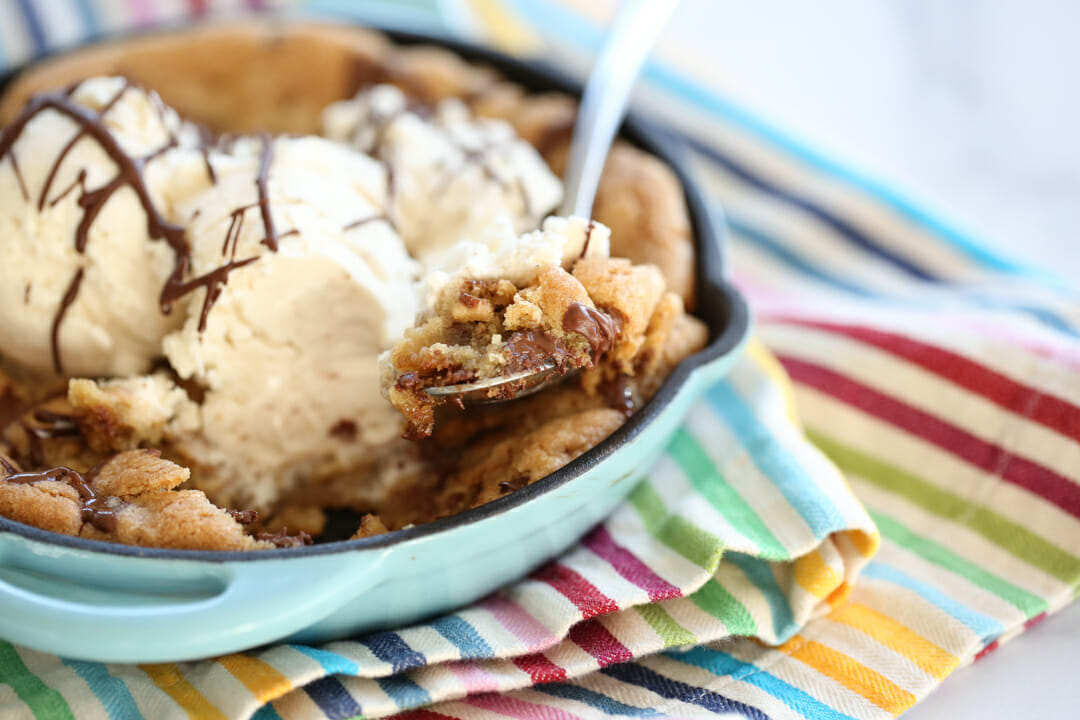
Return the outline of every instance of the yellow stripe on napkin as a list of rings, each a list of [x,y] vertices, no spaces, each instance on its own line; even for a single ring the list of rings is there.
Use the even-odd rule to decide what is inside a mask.
[[[229,720],[184,678],[176,665],[168,664],[142,665],[138,666],[149,676],[156,686],[171,698],[194,720]]]

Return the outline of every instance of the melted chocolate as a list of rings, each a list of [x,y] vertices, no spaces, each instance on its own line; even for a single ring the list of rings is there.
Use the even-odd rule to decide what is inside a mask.
[[[376,214],[366,217],[357,219],[343,226],[342,230],[345,232],[355,229],[376,221],[388,221],[386,214]]]
[[[102,532],[115,532],[118,524],[117,507],[109,507],[108,502],[113,497],[99,494],[91,484],[97,469],[91,471],[85,475],[66,467],[59,467],[37,472],[9,474],[5,479],[8,483],[31,484],[43,481],[64,481],[76,490],[80,498],[81,505],[80,518]],[[5,470],[11,467],[5,462]]]
[[[205,331],[209,313],[227,283],[229,274],[234,270],[257,261],[257,256],[238,261],[231,261],[203,275],[170,289],[170,293],[166,297],[171,308],[171,303],[200,287],[205,288],[206,292],[200,314],[200,319],[198,327],[199,332]]]
[[[54,317],[50,331],[52,360],[54,371],[58,374],[63,374],[63,367],[59,344],[59,332],[62,321],[68,310],[77,297],[84,274],[84,269],[80,267],[70,282]]]
[[[505,493],[516,491],[522,489],[528,485],[528,477],[517,477],[510,481],[503,481],[498,484],[499,489]]]
[[[0,454],[0,468],[4,471],[7,476],[15,475],[19,473],[19,471],[7,458]]]
[[[239,524],[244,525],[248,525],[256,521],[259,517],[258,511],[252,510],[242,510],[226,509],[226,512]]]
[[[590,244],[591,238],[595,225],[595,221],[590,219],[587,226],[584,243],[582,250],[579,257],[583,259],[586,255]]]
[[[80,431],[71,415],[38,408],[32,414],[34,421],[41,424],[41,427],[34,428],[33,432],[39,437],[48,438],[69,437],[79,435]]]
[[[32,99],[18,116],[0,134],[0,158],[13,157],[12,148],[28,123],[42,111],[52,110],[72,120],[78,127],[78,131],[57,156],[48,174],[37,203],[39,210],[44,210],[53,183],[61,165],[74,146],[85,137],[94,140],[119,169],[116,177],[98,189],[89,192],[85,187],[85,178],[83,174],[68,191],[81,187],[78,203],[84,212],[75,234],[75,247],[80,254],[85,251],[90,227],[104,205],[119,188],[126,185],[134,191],[147,216],[148,233],[152,239],[165,240],[176,253],[176,264],[163,292],[162,311],[168,313],[167,290],[179,284],[188,265],[189,249],[183,228],[164,221],[154,206],[142,174],[147,158],[136,159],[126,153],[103,122],[103,116],[118,101],[131,85],[126,84],[99,112],[92,111],[72,101],[73,86],[66,91],[41,94]],[[62,367],[58,345],[58,333],[63,316],[76,297],[83,276],[81,269],[70,283],[66,294],[57,311],[53,324],[52,341],[54,368],[59,371]]]
[[[78,189],[78,204],[83,213],[75,233],[75,248],[80,253],[84,253],[89,239],[89,230],[102,209],[116,191],[125,186],[133,190],[146,215],[148,234],[152,240],[164,240],[174,252],[174,266],[161,291],[159,301],[161,312],[168,314],[176,301],[199,288],[206,289],[198,330],[204,330],[210,309],[219,296],[230,272],[258,259],[254,257],[238,261],[233,256],[239,233],[239,219],[232,223],[225,244],[233,244],[229,262],[199,277],[185,281],[191,262],[191,253],[184,227],[167,222],[154,206],[143,175],[146,164],[176,145],[175,135],[165,145],[142,158],[134,158],[126,153],[104,123],[103,117],[133,85],[127,83],[104,107],[95,112],[74,102],[71,97],[77,86],[72,86],[61,92],[46,93],[34,97],[15,120],[0,132],[0,158],[9,157],[25,190],[13,150],[14,144],[30,121],[44,110],[52,110],[74,121],[78,128],[75,135],[58,154],[49,172],[37,201],[39,211],[43,211],[50,200],[50,191],[63,162],[78,142],[84,139],[94,140],[118,168],[117,176],[97,189],[89,190],[86,186],[86,169],[81,170],[73,183],[50,201],[54,204]],[[272,158],[272,140],[265,135],[257,180],[258,202],[250,207],[259,207],[265,229],[263,244],[273,251],[277,251],[279,236],[275,230],[271,216],[267,184]],[[62,367],[59,346],[59,331],[64,315],[77,296],[83,273],[80,269],[71,282],[54,318],[51,338],[54,369],[60,374]],[[216,176],[204,147],[204,156],[211,181],[216,183]],[[223,136],[216,141],[219,148],[227,148],[232,139]],[[164,118],[164,105],[154,100],[157,112]],[[204,137],[204,145],[214,141],[211,137]]]
[[[354,440],[357,438],[359,430],[355,421],[348,419],[340,419],[331,426],[329,430],[329,435],[335,438],[348,441]]]
[[[238,242],[242,231],[246,211],[254,206],[244,206],[233,211],[230,216],[230,223],[225,235],[221,253],[223,257],[231,256],[234,260]]]
[[[87,133],[85,126],[71,138],[67,144],[63,147],[58,155],[45,180],[37,202],[37,206],[38,212],[42,212],[46,206],[49,190],[50,190],[63,161],[77,143],[83,139]],[[84,171],[81,175],[85,176]]]
[[[632,415],[636,408],[636,402],[632,391],[628,384],[628,376],[621,374],[610,381],[604,382],[599,386],[609,407],[618,411],[628,417]]]
[[[226,233],[222,248],[222,256],[229,258],[228,262],[201,276],[193,279],[175,288],[169,298],[170,303],[199,287],[203,287],[205,291],[198,329],[200,333],[205,331],[210,311],[227,283],[229,274],[234,270],[251,263],[259,258],[253,256],[239,261],[235,259],[239,240],[242,232],[246,211],[258,206],[254,204],[235,209],[230,216],[230,223]]]
[[[258,204],[266,233],[261,243],[275,253],[278,249],[278,237],[275,231],[270,209],[269,196],[267,188],[270,168],[272,163],[273,146],[271,138],[263,133],[262,138],[263,146],[260,158],[260,164],[256,181],[258,193]]]
[[[8,156],[22,197],[24,201],[29,202],[30,200],[30,196],[15,153],[13,148],[8,151],[10,152]]]
[[[277,548],[292,548],[314,544],[312,538],[308,533],[302,531],[295,535],[289,535],[287,528],[284,527],[276,533],[269,533],[265,532],[256,534],[255,539],[261,541],[265,541],[273,543]]]
[[[217,185],[217,176],[210,159],[210,149],[207,144],[204,143],[200,149],[207,175],[212,185]]]
[[[557,366],[562,366],[567,355],[567,349],[560,341],[543,331],[530,329],[516,332],[507,340],[506,347],[510,357],[508,368],[511,372],[519,372],[543,367],[551,361],[555,362]]]
[[[54,197],[47,205],[51,208],[57,205],[72,192],[77,188],[82,189],[82,195],[85,196],[87,192],[85,185],[87,177],[87,170],[84,168],[80,170],[75,179],[66,189]]]
[[[580,303],[573,303],[563,316],[562,325],[564,331],[576,333],[584,336],[590,345],[594,359],[612,348],[617,333],[614,322],[608,315]]]

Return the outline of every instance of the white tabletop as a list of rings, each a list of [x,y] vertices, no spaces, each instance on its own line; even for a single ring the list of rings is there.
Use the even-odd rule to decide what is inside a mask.
[[[683,0],[663,46],[705,56],[733,99],[822,151],[889,184],[1004,252],[1054,269],[1080,283],[1080,61],[1075,29],[1080,25],[1080,4],[1063,1],[964,0],[956,3],[937,0],[754,0]],[[1080,606],[1075,605],[954,676],[904,717],[922,720],[1077,717],[1080,686],[1074,668],[1080,657]]]
[[[1064,0],[967,0],[947,2],[936,0],[760,0],[750,3],[727,0],[683,0],[665,39],[664,49],[684,47],[716,61],[709,68],[736,101],[832,157],[871,174],[954,221],[977,237],[1012,254],[1042,261],[1080,281],[1080,139],[1080,44],[1075,41],[1080,5]]]

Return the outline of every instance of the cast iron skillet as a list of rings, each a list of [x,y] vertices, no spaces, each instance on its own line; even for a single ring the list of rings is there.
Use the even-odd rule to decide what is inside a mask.
[[[169,550],[113,544],[53,533],[0,517],[0,636],[44,650],[81,658],[109,661],[180,660],[233,651],[288,636],[303,640],[322,640],[412,621],[466,603],[521,575],[572,544],[631,490],[681,421],[692,397],[725,372],[747,336],[750,316],[742,296],[725,280],[722,248],[724,228],[714,225],[704,202],[682,163],[680,143],[633,112],[622,125],[621,137],[665,161],[680,179],[690,213],[697,257],[697,315],[709,326],[709,345],[677,366],[653,398],[610,437],[551,475],[491,503],[430,523],[369,538],[258,552]],[[510,80],[534,92],[557,91],[580,96],[581,85],[541,63],[521,61],[481,47],[441,38],[400,32],[385,33],[398,44],[438,44],[469,60],[491,65]],[[298,607],[283,621],[253,607],[260,597],[276,592]],[[297,596],[297,589],[333,576],[337,581],[318,591],[341,596],[332,608]],[[145,635],[155,622],[177,627],[176,633],[155,631],[156,640]],[[514,548],[517,561],[495,558],[497,546]],[[344,567],[344,556],[368,558],[363,567]],[[529,527],[531,508],[553,514]],[[363,607],[373,600],[392,609],[380,613]],[[476,579],[461,589],[461,572]],[[11,74],[0,78],[0,91],[13,78]],[[159,612],[174,606],[185,608],[181,613]],[[416,593],[430,595],[425,601],[410,596]],[[444,570],[453,577],[439,579]]]

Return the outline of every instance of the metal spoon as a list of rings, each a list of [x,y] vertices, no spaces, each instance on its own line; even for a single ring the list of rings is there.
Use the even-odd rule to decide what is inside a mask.
[[[560,214],[590,218],[599,181],[610,146],[625,113],[629,97],[642,67],[679,0],[622,0],[603,47],[586,84],[572,138],[564,179],[565,195]],[[430,396],[464,402],[499,402],[531,394],[566,376],[557,374],[557,364],[552,359],[543,368],[462,384],[424,388]]]

